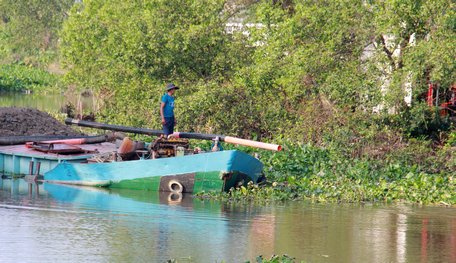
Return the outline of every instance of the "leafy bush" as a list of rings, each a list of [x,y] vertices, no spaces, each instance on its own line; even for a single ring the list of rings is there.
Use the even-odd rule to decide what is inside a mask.
[[[454,131],[450,133],[449,136],[449,137],[447,141],[447,145],[452,146],[456,146],[456,131]]]
[[[31,90],[35,91],[53,88],[57,85],[58,77],[44,70],[38,68],[17,64],[11,64],[7,65],[0,65],[0,91],[18,91]]]

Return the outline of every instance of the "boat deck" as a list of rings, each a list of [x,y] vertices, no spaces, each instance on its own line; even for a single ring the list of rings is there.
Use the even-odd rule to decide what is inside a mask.
[[[94,155],[93,153],[87,154],[88,153],[74,154],[58,154],[41,152],[30,148],[28,148],[24,145],[13,145],[9,146],[0,146],[0,154],[12,155],[19,156],[23,156],[40,158],[54,160],[64,160],[79,159],[84,158],[86,159]],[[100,153],[110,153],[116,151],[116,147],[114,143],[105,142],[103,143],[93,144],[75,145],[81,148],[88,151],[93,151],[97,150],[99,154]]]
[[[21,176],[29,174],[29,168],[30,162],[34,162],[34,169],[36,169],[36,163],[39,162],[41,163],[39,174],[42,175],[46,172],[52,169],[59,163],[63,161],[77,163],[86,162],[88,158],[92,157],[95,153],[67,154],[46,153],[34,150],[23,145],[13,145],[11,146],[0,146],[0,175],[13,176]],[[103,142],[105,143],[77,145],[79,147],[88,151],[93,151],[98,150],[96,154],[111,153],[117,150],[114,143]]]

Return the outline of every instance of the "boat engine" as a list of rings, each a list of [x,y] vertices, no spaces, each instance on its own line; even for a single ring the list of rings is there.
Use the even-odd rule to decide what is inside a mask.
[[[189,152],[189,141],[186,139],[176,138],[172,138],[168,139],[163,137],[160,137],[150,144],[150,150],[153,158],[160,158],[167,157],[182,156]]]

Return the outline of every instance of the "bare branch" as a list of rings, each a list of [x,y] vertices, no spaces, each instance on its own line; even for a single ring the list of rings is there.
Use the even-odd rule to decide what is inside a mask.
[[[393,52],[389,50],[386,46],[386,42],[384,36],[382,35],[381,34],[378,38],[379,42],[380,41],[382,48],[382,49],[388,58],[389,62],[390,60],[390,65],[391,65],[393,70],[397,69],[396,68],[396,65],[393,56]]]

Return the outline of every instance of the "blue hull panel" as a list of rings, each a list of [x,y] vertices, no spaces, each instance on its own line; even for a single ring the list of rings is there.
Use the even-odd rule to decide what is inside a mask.
[[[245,153],[235,150],[225,151],[205,153],[178,157],[164,158],[149,160],[143,160],[107,163],[83,164],[68,163],[64,162],[59,164],[53,169],[44,174],[44,180],[52,182],[56,182],[92,185],[108,185],[112,183],[117,183],[126,180],[130,180],[160,176],[176,175],[185,174],[215,172],[227,173],[236,172],[243,174],[249,177],[252,181],[256,182],[262,173],[263,165],[259,160]]]

